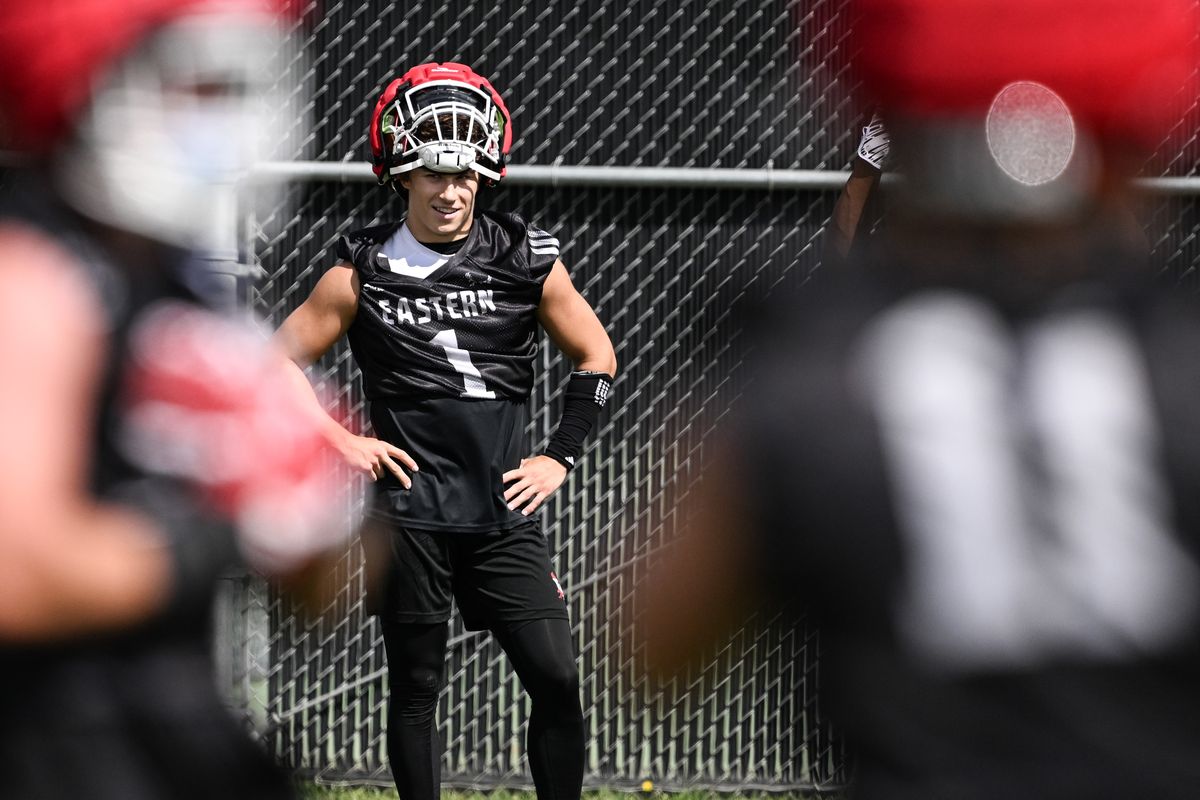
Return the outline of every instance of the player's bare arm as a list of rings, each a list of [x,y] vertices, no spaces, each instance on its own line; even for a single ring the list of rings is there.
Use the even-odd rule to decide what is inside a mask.
[[[321,358],[347,331],[355,319],[360,288],[358,276],[351,264],[337,263],[324,274],[306,300],[288,316],[275,334],[275,340],[292,362],[290,378],[306,390],[305,395],[311,398],[311,408],[320,421],[329,441],[336,447],[349,466],[377,480],[391,471],[405,488],[411,487],[411,481],[401,465],[414,473],[419,467],[408,453],[390,443],[374,438],[354,434],[327,414],[302,370]]]
[[[557,260],[544,284],[542,296],[538,309],[538,319],[554,343],[573,364],[577,373],[589,373],[611,377],[616,373],[616,357],[610,338],[592,308],[575,288],[562,261]],[[537,510],[564,482],[568,471],[568,466],[550,455],[540,454],[522,460],[518,468],[505,473],[502,480],[508,485],[504,496],[510,507],[527,516]]]
[[[834,263],[845,261],[849,256],[857,238],[864,234],[862,228],[869,230],[872,220],[863,225],[863,217],[869,201],[879,188],[883,167],[890,148],[890,136],[879,117],[874,115],[864,130],[862,138],[851,164],[851,174],[837,200],[825,233],[825,263]]]
[[[615,376],[617,365],[614,348],[608,335],[593,309],[574,286],[563,262],[559,260],[555,264],[545,282],[538,310],[538,320],[556,346],[574,365],[576,370],[602,372]]]
[[[678,508],[688,505],[687,521],[668,544],[665,554],[654,563],[648,577],[638,582],[633,601],[637,623],[635,647],[645,653],[648,671],[662,678],[673,677],[743,623],[757,602],[750,579],[753,568],[747,522],[752,516],[747,506],[747,491],[733,451],[728,444],[718,446],[698,485],[671,504]]]
[[[6,236],[7,257],[0,262],[0,363],[21,379],[20,391],[0,392],[0,507],[0,639],[11,641],[45,640],[127,626],[147,618],[169,599],[171,563],[162,535],[148,518],[121,506],[97,503],[88,493],[88,458],[87,449],[104,353],[102,311],[80,279],[38,251],[29,253]],[[37,304],[28,303],[29,296],[41,298]]]
[[[849,256],[853,244],[856,238],[863,213],[869,199],[880,183],[881,170],[861,158],[856,156],[852,163],[851,174],[837,201],[829,223],[827,246],[831,257],[844,260]]]

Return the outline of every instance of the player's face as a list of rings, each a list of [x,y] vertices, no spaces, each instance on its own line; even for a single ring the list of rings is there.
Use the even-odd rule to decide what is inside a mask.
[[[187,15],[157,30],[109,68],[87,108],[75,122],[74,136],[56,157],[55,183],[69,204],[86,215],[112,227],[176,245],[207,248],[215,244],[236,183],[257,160],[269,158],[279,137],[270,123],[270,110],[286,111],[271,84],[271,76],[281,74],[274,58],[283,50],[283,36],[269,17],[229,12]]]
[[[458,173],[440,173],[423,168],[419,168],[408,175],[401,177],[401,185],[408,190],[409,205],[407,223],[418,241],[433,242],[448,242],[463,238],[467,235],[473,222],[474,203],[479,184],[478,175],[473,171]]]

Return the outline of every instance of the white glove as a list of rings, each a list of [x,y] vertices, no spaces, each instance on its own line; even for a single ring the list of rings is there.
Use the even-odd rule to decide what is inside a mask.
[[[856,155],[880,171],[890,149],[890,136],[877,114],[872,116],[870,122],[863,130],[863,134]]]

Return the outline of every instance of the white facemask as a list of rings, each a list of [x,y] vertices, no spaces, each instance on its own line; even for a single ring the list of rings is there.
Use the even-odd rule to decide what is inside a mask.
[[[284,39],[269,19],[210,15],[184,19],[163,29],[117,67],[96,93],[93,102],[79,123],[66,153],[57,163],[56,185],[68,202],[85,215],[112,226],[171,244],[209,249],[223,230],[233,224],[234,185],[258,159],[278,155],[267,135],[267,110],[284,108],[269,92],[269,84],[280,72],[272,65]]]

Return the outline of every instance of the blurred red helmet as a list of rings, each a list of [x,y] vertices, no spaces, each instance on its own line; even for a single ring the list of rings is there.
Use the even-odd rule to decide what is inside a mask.
[[[69,128],[72,117],[81,111],[109,68],[158,27],[186,15],[211,12],[250,12],[280,14],[287,0],[4,0],[0,13],[0,147],[43,154],[55,146]]]
[[[1014,81],[1034,82],[1049,88],[1061,98],[1080,127],[1102,145],[1131,145],[1144,150],[1156,148],[1197,97],[1197,4],[1190,0],[884,0],[854,0],[856,66],[867,102],[878,106],[892,119],[983,118],[1000,92]]]

